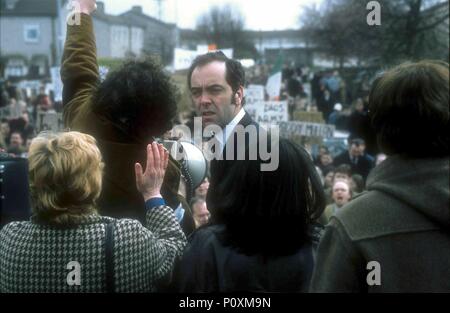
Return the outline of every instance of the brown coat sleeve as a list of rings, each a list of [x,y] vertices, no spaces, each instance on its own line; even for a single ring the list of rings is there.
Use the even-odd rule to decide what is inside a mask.
[[[81,14],[81,25],[67,26],[67,34],[62,61],[61,74],[63,85],[63,103],[64,107],[63,112],[65,126],[77,130],[82,130],[80,124],[84,114],[90,111],[89,105],[91,102],[91,98],[93,93],[97,87],[99,80],[99,75],[97,62],[95,36],[94,36],[92,19],[89,15]]]

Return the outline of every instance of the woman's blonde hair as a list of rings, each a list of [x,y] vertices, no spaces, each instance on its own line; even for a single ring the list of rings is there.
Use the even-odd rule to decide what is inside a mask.
[[[32,141],[29,151],[29,173],[30,189],[33,202],[33,211],[34,217],[41,221],[56,224],[76,224],[82,217],[96,212],[95,203],[101,192],[103,163],[100,152],[93,137],[79,132],[72,131],[57,134],[47,133],[41,134]]]

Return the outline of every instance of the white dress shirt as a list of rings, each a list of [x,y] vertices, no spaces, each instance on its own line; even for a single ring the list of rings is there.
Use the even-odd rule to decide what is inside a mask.
[[[223,151],[225,145],[232,133],[235,128],[245,115],[245,111],[242,107],[235,117],[234,117],[230,123],[226,125],[224,130],[223,131],[223,135],[222,139],[221,136],[215,135],[215,137],[220,143],[221,151]]]

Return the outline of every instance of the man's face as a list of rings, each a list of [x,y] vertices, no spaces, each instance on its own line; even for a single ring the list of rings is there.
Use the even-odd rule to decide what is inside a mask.
[[[349,202],[351,197],[350,192],[350,190],[348,184],[342,181],[339,181],[334,184],[332,191],[332,198],[335,203],[338,207],[341,207]]]
[[[193,218],[195,222],[196,228],[197,228],[207,223],[208,223],[210,217],[210,213],[207,209],[206,202],[202,201],[201,201],[194,204],[192,210],[193,208]]]
[[[363,112],[364,108],[364,103],[361,101],[363,100],[359,101],[358,101],[355,107],[355,110],[359,112]]]
[[[204,127],[212,124],[216,124],[223,128],[237,115],[242,106],[243,88],[239,88],[235,95],[233,95],[232,89],[226,80],[226,66],[224,62],[214,61],[203,66],[194,68],[191,78],[191,95],[198,116],[202,116],[202,122]]]
[[[330,171],[325,177],[325,187],[331,187],[333,182],[334,172]]]
[[[365,151],[365,144],[360,144],[358,148],[359,152],[359,155],[362,156],[364,155]]]
[[[1,123],[0,127],[0,131],[3,136],[7,136],[9,134],[10,130],[9,124],[7,122],[5,123]]]
[[[326,166],[332,163],[333,162],[331,156],[328,154],[324,154],[320,156],[320,160],[323,166]]]
[[[358,144],[352,143],[350,147],[350,155],[354,157],[358,157],[361,156],[361,144]]]
[[[195,193],[197,197],[201,197],[206,198],[206,196],[209,186],[209,182],[208,178],[205,178],[203,182],[201,184],[195,191]]]
[[[49,97],[47,96],[46,96],[41,99],[41,103],[39,105],[40,109],[44,111],[47,111],[51,109],[51,102]]]
[[[28,112],[23,112],[22,114],[22,118],[25,122],[27,125],[29,122],[29,117]]]
[[[10,141],[10,146],[13,147],[18,147],[22,146],[23,142],[21,135],[17,133],[13,133],[11,136]]]

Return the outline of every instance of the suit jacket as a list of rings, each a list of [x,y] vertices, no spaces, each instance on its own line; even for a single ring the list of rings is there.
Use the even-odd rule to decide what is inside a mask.
[[[135,181],[134,166],[136,162],[146,165],[146,145],[150,142],[139,142],[133,141],[123,142],[114,126],[104,121],[92,111],[92,97],[99,83],[99,74],[98,70],[95,39],[92,18],[86,14],[81,14],[81,25],[68,26],[67,35],[62,62],[61,75],[64,86],[63,93],[63,111],[65,126],[77,131],[89,134],[95,137],[102,155],[105,165],[102,190],[98,203],[99,214],[120,218],[133,218],[145,222],[145,206],[143,198],[137,190]],[[167,203],[172,207],[177,207],[179,202],[178,189],[180,174],[179,164],[175,160],[170,159],[161,192]],[[186,202],[183,207],[188,208]],[[151,116],[148,122],[151,123]]]
[[[249,133],[245,133],[245,141],[244,148],[238,146],[238,135],[235,128],[232,133],[229,137],[222,150],[222,159],[220,160],[213,159],[210,164],[211,177],[213,180],[213,176],[221,175],[224,170],[226,170],[226,167],[231,165],[233,161],[237,160],[239,154],[238,152],[244,151],[245,155],[245,158],[247,158],[249,153],[249,149],[258,149],[256,150],[258,153],[259,145],[250,147]],[[246,111],[245,114],[241,120],[237,125],[243,126],[244,128],[250,125],[256,126],[257,138],[259,139],[260,132],[261,130],[259,124],[253,120],[249,114]],[[231,157],[227,156],[227,149],[232,143],[234,146],[233,153]]]
[[[223,156],[222,160],[212,160],[210,163],[210,184],[206,199],[208,204],[208,209],[214,217],[214,204],[221,200],[216,198],[215,188],[221,184],[232,166],[238,162],[244,162],[237,159],[239,153],[244,152],[244,159],[248,161],[251,149],[256,149],[256,156],[259,157],[259,138],[262,132],[266,132],[264,129],[260,128],[259,124],[252,119],[250,115],[246,112],[244,116],[238,124],[244,127],[251,125],[255,126],[257,138],[256,145],[250,141],[248,133],[245,134],[245,140],[244,147],[238,145],[239,143],[237,139],[238,135],[235,128],[224,146],[222,152]],[[234,144],[234,152],[231,158],[227,156],[227,146],[232,144]],[[238,151],[238,148],[243,150]],[[234,143],[232,142],[234,137]],[[268,135],[267,137],[269,142]]]
[[[338,166],[342,164],[347,164],[351,166],[352,174],[358,174],[360,175],[366,180],[371,170],[374,166],[374,163],[372,159],[366,155],[365,155],[358,157],[358,159],[357,164],[352,163],[352,161],[350,158],[348,150],[343,152],[334,159],[334,166]]]

